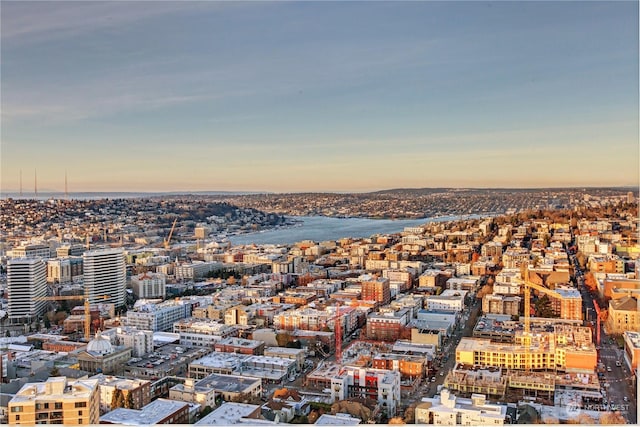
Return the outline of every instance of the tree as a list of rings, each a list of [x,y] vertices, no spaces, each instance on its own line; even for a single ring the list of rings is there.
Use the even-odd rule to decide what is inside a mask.
[[[111,410],[118,408],[123,408],[125,404],[125,401],[123,393],[121,389],[115,388],[115,389],[112,395],[111,406]]]
[[[535,308],[535,313],[536,317],[540,317],[547,318],[556,317],[551,306],[551,302],[548,296],[545,294],[535,302],[534,306]]]
[[[130,391],[129,391],[126,396],[125,403],[124,407],[130,409],[136,409],[135,407],[135,403],[133,397],[133,393]]]
[[[56,377],[60,375],[59,369],[55,366],[49,372],[51,377]]]
[[[213,407],[212,409],[210,405],[209,407],[208,405],[204,407],[200,414],[200,418],[202,419],[203,418],[207,415],[213,411]]]

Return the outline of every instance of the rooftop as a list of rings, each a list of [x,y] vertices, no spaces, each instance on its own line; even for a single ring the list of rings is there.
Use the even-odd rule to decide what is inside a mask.
[[[249,416],[261,407],[258,405],[239,403],[226,402],[196,423],[195,425],[231,425],[240,423],[241,419]]]
[[[159,398],[139,410],[123,408],[118,408],[100,417],[100,423],[104,422],[123,425],[151,425],[160,423],[164,419],[174,413],[189,405],[189,403]]]
[[[356,425],[361,423],[361,419],[353,417],[348,414],[339,414],[333,415],[327,414],[323,414],[316,421],[315,425],[327,425],[331,426],[346,425]]]

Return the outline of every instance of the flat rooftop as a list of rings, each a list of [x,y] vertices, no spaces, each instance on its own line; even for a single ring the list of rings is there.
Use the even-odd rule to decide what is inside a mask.
[[[178,401],[159,398],[139,410],[123,408],[118,408],[100,417],[100,422],[124,425],[151,425],[160,423],[164,419],[174,413],[189,405],[189,403]]]
[[[261,407],[257,405],[240,403],[226,402],[219,407],[197,422],[195,425],[231,425],[241,423],[241,419],[249,416]]]

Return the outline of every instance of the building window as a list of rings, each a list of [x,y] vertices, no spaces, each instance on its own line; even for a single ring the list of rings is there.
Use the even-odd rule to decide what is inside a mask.
[[[62,403],[60,402],[55,402],[54,405],[54,409],[62,409]]]
[[[20,419],[20,415],[16,415],[15,418],[16,421],[19,421]]]
[[[85,408],[87,406],[87,402],[76,402],[75,404],[75,408]]]
[[[11,408],[11,412],[21,412],[23,411],[23,407],[21,406],[14,406]]]

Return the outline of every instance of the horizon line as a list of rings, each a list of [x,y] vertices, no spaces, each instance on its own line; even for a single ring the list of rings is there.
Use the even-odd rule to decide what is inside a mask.
[[[102,190],[98,191],[90,190],[69,191],[57,190],[39,190],[37,194],[23,194],[20,198],[27,199],[35,196],[39,199],[45,195],[66,195],[70,196],[74,194],[138,194],[161,195],[185,195],[211,193],[216,193],[228,195],[248,195],[271,194],[362,194],[375,193],[389,191],[434,190],[547,190],[609,189],[626,189],[633,188],[640,191],[640,186],[632,184],[625,185],[580,185],[540,187],[507,187],[497,186],[493,187],[473,186],[445,186],[423,187],[401,187],[385,188],[374,190],[355,191],[343,190],[327,190],[285,191],[245,190],[161,190],[157,191],[151,190]],[[9,190],[5,191],[0,191],[0,198],[5,198],[9,195],[13,195],[20,194],[19,190]]]

